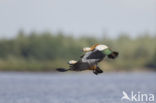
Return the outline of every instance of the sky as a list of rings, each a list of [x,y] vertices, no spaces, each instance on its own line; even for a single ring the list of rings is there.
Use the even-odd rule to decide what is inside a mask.
[[[82,36],[84,35],[100,37],[106,34],[112,37],[117,37],[121,33],[127,33],[132,36],[141,35],[141,33],[147,32],[153,35],[156,35],[156,0],[0,0],[0,37],[14,37],[21,28],[28,33],[32,31],[43,32],[45,31],[56,32],[60,31],[65,32],[66,35]]]

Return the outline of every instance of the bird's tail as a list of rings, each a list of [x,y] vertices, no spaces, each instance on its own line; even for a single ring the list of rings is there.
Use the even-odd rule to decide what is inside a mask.
[[[71,69],[60,68],[55,69],[60,72],[65,72],[70,70]]]

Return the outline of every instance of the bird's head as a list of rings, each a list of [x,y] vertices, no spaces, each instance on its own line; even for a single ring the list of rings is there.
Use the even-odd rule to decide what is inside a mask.
[[[114,51],[111,50],[108,46],[104,45],[97,45],[95,49],[96,49],[102,52],[107,56],[109,57],[107,58],[114,59],[120,54],[118,52]]]

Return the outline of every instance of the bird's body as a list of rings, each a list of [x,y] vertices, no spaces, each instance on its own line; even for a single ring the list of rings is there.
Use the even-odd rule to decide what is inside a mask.
[[[108,57],[113,59],[117,57],[118,53],[116,52],[112,52],[111,49],[110,51],[106,45],[100,45],[96,44],[89,48],[89,47],[83,49],[83,51],[86,53],[78,60],[80,61],[77,61],[73,60],[69,61],[70,66],[68,70],[67,68],[67,70],[77,71],[90,70],[94,71],[92,72],[97,75],[98,73],[102,73],[103,71],[97,66],[99,62],[103,60],[107,55]],[[63,69],[58,68],[60,69],[56,69],[59,71],[67,71]],[[105,51],[104,53],[102,52]]]
[[[105,55],[101,52],[97,50],[93,50],[95,51],[90,51],[85,53],[84,56],[82,56],[78,62],[72,65],[70,65],[70,70],[76,71],[91,70],[95,71],[95,70],[100,67],[96,66],[98,65],[98,63],[104,59]],[[102,73],[102,70],[101,71]]]

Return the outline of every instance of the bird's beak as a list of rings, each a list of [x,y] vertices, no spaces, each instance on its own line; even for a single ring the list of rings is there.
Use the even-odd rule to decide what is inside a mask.
[[[118,52],[114,51],[112,53],[107,56],[109,57],[107,58],[114,59],[120,54]]]

